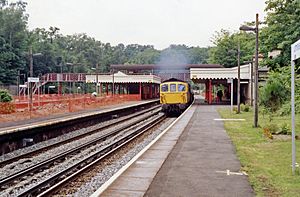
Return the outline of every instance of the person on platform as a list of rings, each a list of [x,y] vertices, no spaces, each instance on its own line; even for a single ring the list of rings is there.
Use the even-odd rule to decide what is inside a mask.
[[[218,101],[221,102],[222,102],[222,98],[223,94],[222,90],[218,90],[217,93]]]

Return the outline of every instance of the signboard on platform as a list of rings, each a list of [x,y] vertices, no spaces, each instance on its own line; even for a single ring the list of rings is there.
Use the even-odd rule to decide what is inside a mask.
[[[299,58],[300,58],[300,38],[298,41],[291,45],[291,57],[293,61],[294,61]]]
[[[39,82],[39,78],[32,77],[28,77],[28,82]]]
[[[27,88],[27,87],[26,83],[25,85],[19,85],[20,88]]]
[[[295,174],[296,166],[296,153],[295,136],[296,138],[295,131],[295,62],[299,57],[300,59],[300,40],[298,40],[298,41],[291,45],[291,108],[292,124],[291,128],[292,132],[292,171],[293,175]]]

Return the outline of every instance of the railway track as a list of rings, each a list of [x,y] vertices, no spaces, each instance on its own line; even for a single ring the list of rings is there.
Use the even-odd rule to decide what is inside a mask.
[[[17,195],[20,196],[37,195],[42,190],[51,186],[61,180],[65,180],[64,177],[69,177],[68,179],[83,171],[88,168],[82,166],[88,166],[93,165],[94,161],[98,162],[132,140],[135,137],[139,136],[142,131],[146,131],[147,129],[152,127],[161,121],[165,116],[161,114],[157,115],[161,109],[154,108],[152,113],[142,119],[150,119],[133,130],[135,131],[129,133],[117,140],[115,142],[105,146],[91,155],[60,172],[43,181],[41,181],[37,184],[29,189]],[[84,149],[85,149],[114,136],[123,131],[141,122],[141,120],[136,120],[125,126],[119,128],[87,143],[86,143],[55,156],[21,171],[20,171],[2,179],[0,181],[1,190],[6,189],[19,182],[30,176],[40,172],[53,166],[69,157],[71,157]],[[133,117],[131,116],[123,119],[122,121],[125,121]],[[143,114],[140,111],[138,114]],[[149,108],[147,112],[151,111]],[[137,113],[133,116],[137,116]],[[158,116],[154,118],[153,116]]]
[[[151,111],[160,108],[160,106],[155,106],[148,109],[132,114],[131,115],[119,118],[114,121],[110,121],[109,123],[105,123],[100,127],[94,130],[81,134],[72,137],[61,141],[56,142],[48,146],[39,148],[34,150],[32,150],[23,154],[19,155],[0,161],[0,168],[1,168],[6,165],[17,161],[24,158],[28,158],[40,153],[51,149],[67,143],[72,141],[80,139],[99,131],[102,130],[106,129],[110,127],[121,123]],[[1,180],[0,182],[0,188],[1,186]]]
[[[63,152],[59,154],[33,165],[21,170],[6,177],[2,179],[0,179],[0,188],[6,188],[11,187],[11,183],[15,183],[17,182],[24,177],[34,173],[40,171],[40,169],[46,169],[55,164],[56,165],[60,162],[64,161],[65,159],[66,158],[76,154],[83,150],[96,144],[105,141],[105,140],[114,136],[126,129],[131,127],[137,124],[143,120],[139,119],[138,119],[110,132],[106,134],[100,136],[92,140],[82,144],[81,145]],[[129,117],[124,118],[119,121],[117,121],[113,124],[119,124],[132,118],[137,116],[141,116],[142,114],[149,113],[150,111],[154,112],[142,117],[142,119],[146,119],[156,114],[160,111],[160,108],[152,108],[141,112],[140,112]],[[107,128],[107,124],[103,127]]]
[[[89,169],[109,156],[126,145],[139,136],[162,121],[165,117],[164,115],[160,115],[153,119],[146,124],[138,128],[134,131],[111,144],[96,152],[74,165],[67,169],[47,179],[35,186],[20,194],[19,196],[37,195],[38,196],[48,196],[55,192],[59,188],[72,179]],[[41,187],[43,190],[47,188],[47,190],[39,194],[35,193],[41,191]],[[54,183],[57,183],[52,186],[49,186]]]

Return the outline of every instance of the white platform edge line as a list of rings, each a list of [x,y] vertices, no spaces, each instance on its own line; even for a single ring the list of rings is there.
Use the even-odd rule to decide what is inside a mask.
[[[216,121],[245,121],[245,119],[226,119],[218,118],[213,119]]]
[[[81,115],[75,115],[71,117],[65,118],[57,118],[50,122],[51,121],[41,121],[41,122],[36,124],[32,123],[26,124],[21,127],[17,127],[16,129],[16,126],[7,127],[5,131],[4,129],[6,128],[3,128],[2,132],[0,128],[0,135],[8,134],[9,133],[13,133],[24,130],[28,129],[32,129],[41,126],[46,126],[51,125],[56,123],[60,123],[68,121],[77,119],[83,116],[90,116],[97,115],[103,113],[107,113],[122,109],[122,106],[119,107],[111,109],[104,109],[103,111],[93,112],[88,112],[84,113]],[[146,102],[138,103],[126,106],[127,107],[132,107],[148,103],[152,102],[154,101],[148,101]]]
[[[119,176],[124,172],[140,157],[155,143],[175,124],[183,117],[192,106],[195,103],[193,102],[187,109],[183,114],[182,114],[170,125],[160,134],[150,143],[135,156],[124,166],[116,173],[106,182],[97,190],[91,195],[89,196],[92,197],[97,197],[101,195]]]

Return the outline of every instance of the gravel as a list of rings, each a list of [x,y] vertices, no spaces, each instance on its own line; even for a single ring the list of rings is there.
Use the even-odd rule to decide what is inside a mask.
[[[87,182],[83,185],[74,193],[71,195],[74,196],[79,197],[84,196],[88,196],[95,192],[99,187],[107,181],[119,170],[125,165],[136,155],[145,147],[152,141],[168,126],[176,119],[174,118],[170,119],[167,119],[164,123],[163,125],[156,129],[150,134],[145,138],[144,138],[142,142],[137,141],[129,151],[125,150],[126,154],[122,155],[123,154],[119,154],[117,160],[106,162],[110,164],[105,164],[101,171],[94,176],[89,182]]]
[[[127,130],[124,131],[116,137],[111,138],[103,142],[82,151],[81,152],[70,157],[65,161],[30,177],[27,177],[23,180],[15,185],[3,191],[0,196],[13,196],[17,195],[25,189],[29,189],[31,186],[36,184],[36,183],[49,177],[55,173],[57,173],[67,168],[85,157],[95,151],[100,149],[104,146],[110,143],[114,140],[121,137]],[[125,124],[128,124],[128,120],[127,122],[122,124],[91,135],[79,140],[61,146],[45,152],[33,158],[27,159],[23,159],[19,161],[12,164],[6,166],[2,169],[4,173],[1,173],[0,177],[4,177],[8,175],[44,160],[49,157],[57,154],[68,149],[74,148],[74,147],[84,143],[99,136],[121,127]],[[100,127],[103,123],[99,123],[101,124],[96,125],[76,131],[78,133],[87,132],[90,130]],[[134,121],[142,118],[141,117],[137,117],[132,119],[129,121]],[[63,140],[59,138],[64,138],[67,136],[61,136],[56,140]],[[152,112],[150,112],[142,116],[144,117]],[[47,144],[47,142],[40,142],[44,144]],[[72,133],[72,137],[76,134]],[[133,130],[133,126],[132,128],[128,130]],[[70,135],[70,133],[66,135]]]

